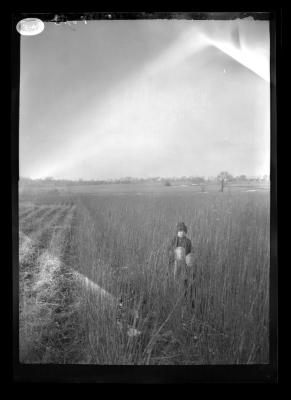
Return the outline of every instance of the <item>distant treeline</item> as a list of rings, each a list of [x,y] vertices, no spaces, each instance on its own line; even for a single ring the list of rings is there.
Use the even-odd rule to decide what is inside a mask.
[[[207,184],[216,183],[219,179],[219,175],[215,177],[209,177],[207,178],[199,176],[165,177],[138,178],[130,177],[126,177],[117,179],[97,180],[93,179],[89,180],[77,179],[79,180],[55,179],[52,177],[47,177],[43,179],[33,179],[25,177],[20,177],[19,183],[25,185],[46,185],[50,186],[61,185],[67,186],[78,185],[86,185],[117,184],[155,183],[158,183],[169,186],[173,184]],[[227,183],[233,183],[269,182],[269,178],[267,175],[259,177],[247,177],[246,175],[234,176],[227,174]]]

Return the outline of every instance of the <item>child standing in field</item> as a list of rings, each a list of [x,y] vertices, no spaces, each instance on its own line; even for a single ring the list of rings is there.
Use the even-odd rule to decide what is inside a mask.
[[[191,301],[192,308],[194,307],[193,290],[193,264],[194,260],[193,247],[191,241],[187,236],[187,227],[184,222],[178,222],[176,229],[176,236],[172,240],[169,246],[169,266],[172,271],[173,268],[174,278],[179,283],[183,283],[184,289],[184,298]]]

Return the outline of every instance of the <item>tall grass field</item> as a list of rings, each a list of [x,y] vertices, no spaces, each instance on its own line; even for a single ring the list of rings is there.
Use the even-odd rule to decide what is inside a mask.
[[[58,194],[40,193],[20,195],[19,220],[19,329],[20,362],[25,363],[112,364],[117,365],[254,364],[269,363],[269,273],[270,251],[270,191],[218,191],[202,192],[169,190],[169,192],[83,193],[79,192]],[[182,283],[174,279],[169,258],[169,245],[175,234],[176,224],[181,221],[185,222],[193,248],[195,260],[191,273],[192,281],[192,298],[185,297]]]

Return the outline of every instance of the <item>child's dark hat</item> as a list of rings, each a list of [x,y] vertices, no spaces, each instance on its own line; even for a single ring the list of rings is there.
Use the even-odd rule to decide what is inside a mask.
[[[177,225],[177,229],[176,227],[177,232],[181,231],[185,231],[183,232],[187,233],[187,227],[184,222],[179,222]]]

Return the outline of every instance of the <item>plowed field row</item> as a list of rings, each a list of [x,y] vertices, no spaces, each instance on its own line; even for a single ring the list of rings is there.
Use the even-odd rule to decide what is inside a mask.
[[[27,206],[23,206],[21,207],[20,205],[19,212],[19,218],[22,219],[24,218],[34,211],[35,211],[36,207],[35,205],[31,205]]]
[[[61,227],[66,216],[71,207],[58,207],[54,206],[54,208],[49,210],[42,218],[36,219],[34,218],[33,226],[34,230],[32,232],[30,227],[26,230],[22,231],[20,227],[19,253],[20,267],[25,259],[31,258],[33,252],[39,252],[47,247],[50,239],[52,236],[54,231],[60,227]]]
[[[46,206],[40,209],[37,209],[33,212],[29,213],[29,215],[23,218],[20,217],[19,225],[20,231],[26,234],[34,234],[34,232],[39,230],[39,229],[43,228],[46,223],[50,224],[51,218],[57,213],[61,212],[66,213],[66,211],[70,209],[70,206],[59,206],[53,205],[55,206]]]
[[[46,206],[29,213],[29,217],[34,221],[28,226],[23,224],[25,233],[20,231],[19,264],[19,289],[20,355],[20,360],[25,363],[34,363],[53,362],[64,363],[67,359],[80,358],[74,353],[78,353],[83,346],[77,346],[78,351],[71,347],[72,340],[75,344],[79,339],[76,327],[78,314],[75,307],[77,290],[72,271],[62,262],[68,243],[68,238],[75,212],[75,206],[70,205],[62,205]]]

